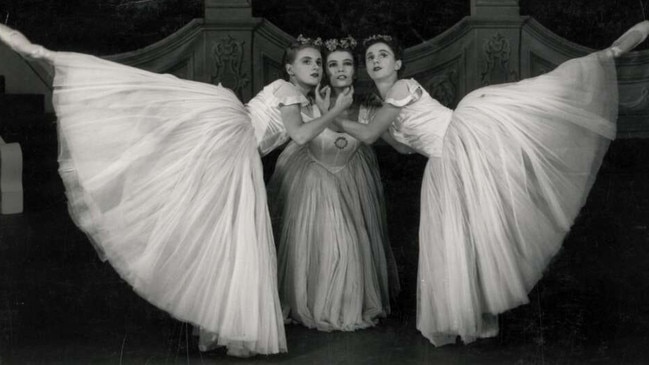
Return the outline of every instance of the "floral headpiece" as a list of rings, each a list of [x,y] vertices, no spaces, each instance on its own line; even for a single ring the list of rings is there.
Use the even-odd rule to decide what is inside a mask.
[[[379,41],[391,42],[393,40],[392,36],[389,35],[375,34],[363,40],[363,43],[364,47],[368,43],[372,41],[378,40]]]
[[[339,39],[330,39],[324,42],[326,48],[331,52],[339,49],[348,50],[352,51],[357,45],[357,42],[352,36],[348,35],[347,37]]]
[[[297,36],[297,42],[302,45],[310,45],[318,47],[321,47],[323,43],[321,38],[319,37],[314,39],[305,37],[301,34]]]

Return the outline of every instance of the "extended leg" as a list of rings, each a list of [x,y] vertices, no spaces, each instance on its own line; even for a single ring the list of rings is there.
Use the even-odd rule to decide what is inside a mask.
[[[614,42],[610,48],[613,53],[614,57],[618,57],[630,51],[645,40],[649,33],[649,21],[646,20],[637,24],[632,27]]]
[[[11,49],[24,56],[36,59],[52,60],[55,53],[39,45],[32,44],[23,34],[18,31],[1,24],[0,25],[0,41],[8,45]]]

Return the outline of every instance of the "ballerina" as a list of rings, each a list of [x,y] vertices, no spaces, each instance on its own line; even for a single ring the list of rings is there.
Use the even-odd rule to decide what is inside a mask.
[[[276,256],[266,198],[260,156],[292,138],[302,144],[317,135],[353,102],[351,92],[343,94],[330,111],[308,123],[301,122],[300,107],[309,105],[306,93],[319,83],[322,71],[319,41],[301,37],[287,49],[286,68],[292,76],[290,81],[278,80],[268,85],[245,107],[230,90],[222,87],[149,72],[78,53],[55,52],[31,43],[19,32],[0,24],[0,39],[20,54],[49,62],[55,69],[53,104],[58,118],[59,172],[64,183],[71,217],[88,236],[102,259],[107,260],[139,295],[177,319],[191,323],[209,335],[210,345],[227,346],[229,355],[246,356],[287,352],[283,322],[277,288]]]
[[[375,325],[380,317],[385,317],[390,311],[390,300],[399,290],[398,276],[387,233],[387,226],[382,188],[377,160],[372,149],[349,135],[330,126],[303,147],[292,141],[280,156],[268,187],[271,213],[278,243],[279,287],[280,299],[285,318],[322,331],[342,330],[351,331]],[[335,101],[352,85],[355,74],[354,49],[357,41],[350,36],[326,41],[325,69],[329,84],[324,90],[331,90],[331,100]],[[365,123],[368,121],[369,107],[355,105],[340,115]],[[326,112],[329,107],[326,101],[319,107]],[[303,115],[304,119],[318,117],[317,113],[311,116]]]
[[[402,67],[401,50],[394,38],[382,34],[365,39],[365,58],[367,70],[384,102],[370,124],[363,124],[347,120],[336,122],[346,132],[367,143],[372,143],[388,129],[396,140],[429,157],[422,184],[419,241],[417,328],[432,343],[438,346],[455,342],[458,336],[466,343],[498,334],[497,315],[529,301],[527,295],[540,278],[550,259],[556,254],[588,194],[609,144],[616,134],[617,104],[617,83],[614,59],[627,52],[644,40],[649,32],[649,21],[644,21],[631,28],[608,49],[567,61],[548,74],[514,83],[482,87],[465,96],[454,111],[443,106],[429,95],[419,83],[411,79],[399,79],[398,74]]]

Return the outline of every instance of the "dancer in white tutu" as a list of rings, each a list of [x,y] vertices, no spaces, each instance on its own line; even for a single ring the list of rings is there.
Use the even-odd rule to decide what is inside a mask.
[[[211,336],[201,338],[201,343],[226,346],[230,355],[241,356],[285,352],[287,348],[277,288],[276,255],[268,211],[259,151],[266,153],[291,138],[303,143],[317,135],[352,102],[351,93],[344,94],[325,115],[303,124],[299,109],[310,104],[305,95],[319,83],[322,71],[319,43],[304,38],[289,48],[286,67],[291,76],[291,82],[279,80],[268,85],[245,107],[230,90],[219,86],[179,79],[171,75],[161,75],[110,62],[88,55],[51,51],[31,43],[20,33],[0,24],[0,39],[22,55],[47,60],[55,69],[53,105],[57,114],[60,148],[59,171],[65,185],[70,213],[77,225],[88,235],[98,251],[143,298],[181,320],[190,322]]]
[[[273,176],[268,186],[271,213],[278,243],[278,270],[280,299],[285,318],[296,321],[310,328],[326,331],[337,330],[350,331],[375,325],[379,317],[385,317],[390,311],[390,300],[399,290],[398,276],[388,237],[383,192],[377,160],[372,148],[345,133],[330,126],[304,146],[292,141],[279,157]],[[355,77],[355,64],[353,52],[357,42],[351,37],[326,41],[325,68],[331,90],[331,100],[336,101],[352,84]],[[340,115],[367,124],[370,109],[356,104]],[[317,117],[304,115],[304,119]]]
[[[617,85],[614,58],[630,50],[643,40],[649,31],[649,21],[635,26],[608,49],[566,62],[547,74],[518,82],[481,88],[464,97],[454,111],[443,106],[429,95],[414,79],[398,79],[398,72],[402,65],[400,49],[392,37],[380,35],[365,40],[365,59],[368,72],[385,103],[368,125],[347,120],[339,123],[346,132],[367,143],[371,143],[388,130],[394,138],[429,158],[422,182],[419,245],[417,328],[435,345],[454,343],[458,335],[466,344],[480,337],[494,337],[498,332],[497,314],[528,302],[527,295],[541,276],[549,261],[557,252],[586,198],[610,141],[616,137]]]

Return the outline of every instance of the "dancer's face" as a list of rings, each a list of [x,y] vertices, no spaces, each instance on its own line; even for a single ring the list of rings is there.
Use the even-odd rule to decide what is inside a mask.
[[[322,57],[320,51],[313,48],[305,48],[298,51],[294,60],[291,64],[287,64],[286,67],[288,73],[293,81],[307,86],[311,86],[315,87],[320,81],[322,76]]]
[[[378,42],[372,45],[367,49],[365,54],[366,68],[369,75],[373,80],[377,80],[396,75],[397,71],[401,68],[402,61],[395,58],[394,52],[387,44]]]
[[[326,61],[326,68],[329,79],[330,85],[335,88],[344,88],[352,85],[354,73],[354,61],[352,55],[346,51],[336,51],[329,54]]]

